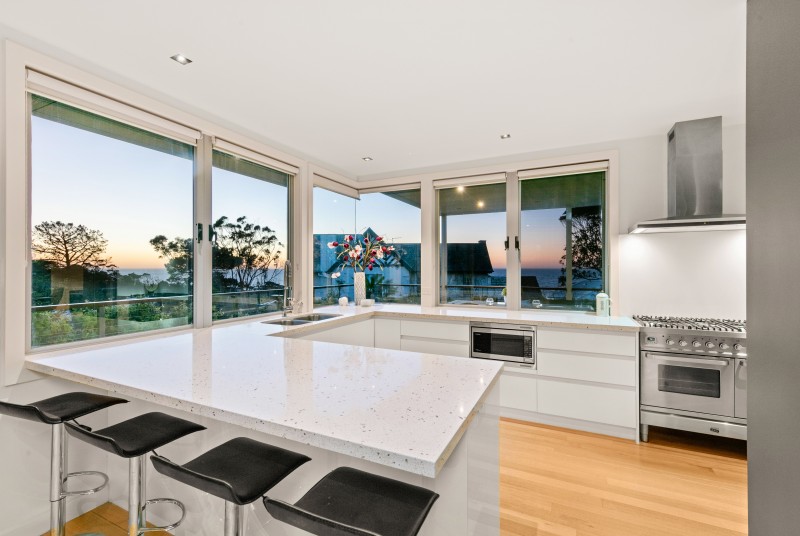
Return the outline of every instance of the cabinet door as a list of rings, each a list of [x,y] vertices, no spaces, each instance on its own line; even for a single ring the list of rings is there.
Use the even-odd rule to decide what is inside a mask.
[[[351,324],[339,325],[305,335],[299,338],[306,340],[344,344],[359,346],[374,347],[374,320],[365,320]]]
[[[609,387],[567,382],[543,378],[539,376],[537,388],[538,398],[538,409],[540,413],[600,423],[632,428],[636,427],[636,415],[638,408],[635,389],[626,387]]]
[[[455,342],[443,340],[422,339],[408,338],[401,338],[401,350],[442,355],[448,356],[465,357],[469,357],[469,347],[467,342]]]
[[[515,373],[506,368],[501,375],[499,379],[500,391],[500,406],[506,408],[511,408],[536,412],[538,407],[537,394],[537,379],[535,375],[522,373]]]
[[[375,320],[375,339],[374,344],[376,348],[382,348],[396,350],[401,350],[400,320],[377,318]]]

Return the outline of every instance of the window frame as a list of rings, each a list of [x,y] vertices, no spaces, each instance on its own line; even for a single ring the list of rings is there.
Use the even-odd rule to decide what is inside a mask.
[[[127,343],[134,339],[157,336],[211,326],[211,254],[208,240],[197,243],[196,224],[211,225],[211,157],[214,140],[219,139],[249,151],[246,156],[262,155],[264,160],[255,162],[284,172],[288,169],[295,171],[289,190],[289,224],[287,248],[289,255],[297,259],[294,270],[295,296],[302,301],[306,283],[303,266],[304,203],[302,193],[309,182],[310,162],[226,128],[210,120],[183,111],[10,41],[5,41],[5,115],[4,120],[5,166],[0,171],[0,204],[4,209],[4,218],[0,219],[0,295],[3,309],[0,318],[0,380],[5,386],[40,378],[24,366],[26,356],[42,356],[76,348]],[[31,347],[31,208],[31,112],[28,91],[39,94],[43,92],[29,86],[28,71],[35,71],[59,83],[63,94],[44,93],[48,97],[102,116],[185,142],[196,132],[194,162],[194,264],[193,325],[182,326],[132,334],[124,334],[35,348]],[[225,321],[248,321],[255,316]],[[328,173],[324,168],[317,168],[321,174]]]

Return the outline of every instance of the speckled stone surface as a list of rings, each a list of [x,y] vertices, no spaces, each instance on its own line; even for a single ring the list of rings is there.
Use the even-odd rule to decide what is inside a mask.
[[[341,317],[317,323],[295,326],[275,328],[278,336],[298,336],[321,329],[327,329],[333,325],[376,318],[445,321],[458,322],[485,321],[500,323],[523,324],[545,327],[594,330],[599,331],[638,332],[641,326],[631,318],[615,316],[599,317],[592,313],[578,312],[558,312],[538,310],[530,311],[508,311],[500,306],[492,307],[434,307],[426,308],[415,305],[389,304],[377,304],[371,307],[341,306],[331,306],[315,309],[315,311],[342,315]]]
[[[258,431],[430,477],[435,477],[457,444],[502,370],[503,363],[308,341],[271,336],[283,332],[280,327],[249,321],[107,344],[27,358],[26,367],[36,371],[253,429]],[[343,319],[324,321],[328,326]]]

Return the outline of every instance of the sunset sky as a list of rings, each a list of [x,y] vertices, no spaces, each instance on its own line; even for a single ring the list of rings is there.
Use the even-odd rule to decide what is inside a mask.
[[[145,269],[162,268],[164,264],[149,244],[149,240],[160,233],[170,238],[191,236],[193,232],[193,174],[192,161],[32,116],[32,224],[56,220],[81,224],[101,231],[108,241],[107,254],[120,269]],[[394,242],[420,242],[420,214],[417,208],[381,194],[364,194],[361,202],[317,188],[315,192],[314,233],[341,233],[358,232],[369,226]],[[251,221],[274,229],[280,241],[287,243],[287,213],[285,188],[266,182],[215,168],[213,174],[213,219],[225,214],[233,219],[244,214]],[[557,268],[564,248],[564,229],[558,220],[563,209],[522,212],[521,233],[523,268]],[[448,241],[452,243],[486,240],[494,269],[505,269],[505,212],[448,217]]]

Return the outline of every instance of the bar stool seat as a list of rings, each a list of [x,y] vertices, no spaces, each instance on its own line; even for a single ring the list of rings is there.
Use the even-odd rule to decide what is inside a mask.
[[[440,495],[421,487],[347,467],[339,467],[324,477],[293,505],[276,499],[264,498],[265,507],[274,518],[318,536],[413,536],[418,534],[431,508]]]
[[[50,529],[51,536],[63,536],[65,531],[66,513],[66,497],[78,495],[90,495],[104,489],[108,483],[107,475],[98,471],[84,471],[68,473],[67,464],[68,456],[65,429],[65,422],[76,419],[117,404],[126,403],[125,399],[85,392],[72,392],[26,404],[16,404],[8,402],[0,402],[0,414],[46,424],[51,426]],[[66,485],[69,479],[78,476],[96,476],[102,478],[102,484],[91,489],[79,490],[67,490]]]
[[[151,456],[151,461],[158,472],[185,484],[225,500],[225,534],[236,535],[240,534],[242,522],[241,517],[241,506],[251,503],[263,495],[296,469],[311,459],[307,456],[240,436],[216,447],[183,465],[179,465],[164,457],[157,455]]]
[[[128,520],[128,535],[133,536],[156,530],[168,531],[177,527],[183,522],[186,510],[184,505],[178,500],[166,498],[146,499],[146,464],[142,462],[145,454],[192,433],[203,430],[204,426],[159,412],[150,412],[96,431],[71,423],[65,423],[69,434],[103,450],[129,460]],[[166,526],[147,528],[145,508],[154,503],[170,503],[178,507],[182,513],[179,520]]]
[[[127,400],[109,396],[83,392],[71,392],[24,405],[20,405],[6,402],[0,402],[0,413],[19,418],[53,425],[76,419],[114,405],[127,402]]]
[[[71,423],[66,423],[68,432],[72,435],[103,450],[124,458],[131,458],[141,456],[189,434],[206,429],[203,426],[159,412],[150,412],[130,419],[97,431],[91,431]]]

